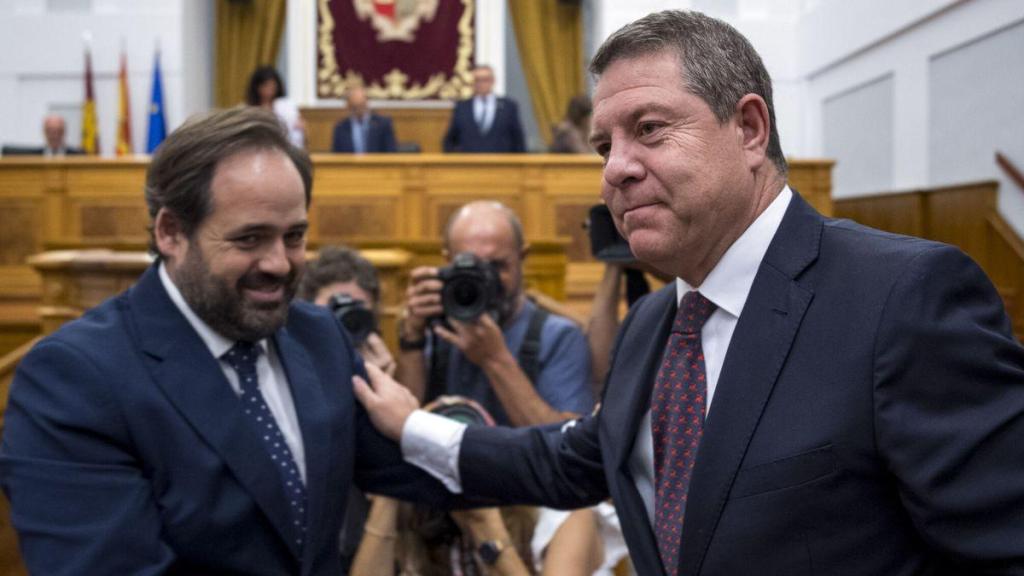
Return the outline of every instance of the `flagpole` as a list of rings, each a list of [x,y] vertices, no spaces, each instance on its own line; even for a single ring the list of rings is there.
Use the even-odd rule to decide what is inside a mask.
[[[85,50],[84,97],[82,107],[82,125],[81,147],[86,154],[96,155],[100,153],[98,126],[91,57],[92,33],[86,29],[83,33],[83,41]]]
[[[158,36],[156,40],[156,49],[154,59],[151,95],[148,114],[149,121],[146,150],[147,154],[152,154],[164,139],[166,135],[166,120],[164,109],[162,82],[162,76],[160,66],[160,45]]]

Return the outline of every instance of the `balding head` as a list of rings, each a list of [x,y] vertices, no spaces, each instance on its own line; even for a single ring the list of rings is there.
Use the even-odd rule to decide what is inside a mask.
[[[509,208],[500,202],[483,200],[469,203],[463,206],[449,218],[444,235],[444,246],[447,251],[452,252],[451,243],[454,234],[460,237],[470,234],[478,236],[484,234],[505,241],[511,242],[511,246],[518,252],[522,251],[525,246],[521,223],[517,215]]]
[[[483,260],[491,262],[498,270],[506,296],[501,316],[506,319],[511,318],[521,307],[523,295],[523,262],[528,250],[523,238],[522,227],[516,214],[503,204],[493,201],[476,201],[463,206],[449,219],[444,236],[445,256],[450,260],[459,253],[468,252]]]
[[[368,96],[365,87],[360,84],[354,84],[348,88],[347,95],[347,104],[350,115],[357,116],[363,116],[368,110]]]
[[[66,127],[65,120],[60,115],[52,114],[45,117],[43,123],[44,134],[48,149],[55,150],[63,149],[65,145],[65,133]]]

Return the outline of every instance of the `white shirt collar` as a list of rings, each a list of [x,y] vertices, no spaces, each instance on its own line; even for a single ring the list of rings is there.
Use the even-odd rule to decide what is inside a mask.
[[[158,274],[162,284],[171,300],[196,332],[214,357],[219,359],[234,346],[235,342],[223,336],[215,331],[201,319],[194,312],[189,306],[169,275],[163,262],[158,265]],[[257,344],[266,355],[267,352],[266,339],[262,339]]]
[[[743,308],[762,260],[771,242],[779,227],[792,198],[792,192],[787,185],[769,205],[728,249],[706,278],[700,288],[694,288],[680,278],[676,279],[678,303],[686,292],[696,289],[720,309],[738,318]]]

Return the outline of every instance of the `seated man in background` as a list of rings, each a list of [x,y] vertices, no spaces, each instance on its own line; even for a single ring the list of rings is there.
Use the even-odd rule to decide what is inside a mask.
[[[223,111],[192,119],[162,142],[148,169],[145,189],[156,261],[130,289],[86,313],[37,344],[20,363],[11,388],[0,449],[0,483],[6,493],[24,561],[31,574],[174,574],[333,575],[341,571],[338,538],[350,485],[445,506],[449,499],[440,484],[402,464],[398,447],[375,432],[346,381],[365,370],[337,320],[324,309],[292,300],[304,268],[312,179],[310,157],[292,145],[274,115],[256,107]]]
[[[454,266],[444,269],[448,272],[470,269],[473,262],[496,272],[500,294],[484,313],[469,321],[454,319],[451,305],[464,295],[452,289],[456,284],[439,278],[439,268],[427,267],[414,268],[399,331],[401,348],[397,378],[421,400],[429,401],[442,394],[458,394],[480,402],[494,417],[499,425],[522,426],[557,422],[591,411],[593,404],[590,379],[590,358],[585,337],[572,321],[539,308],[524,295],[523,264],[528,251],[519,220],[511,210],[498,202],[480,201],[465,205],[451,217],[445,231],[444,254]],[[448,286],[448,305],[443,304],[442,291]]]
[[[332,152],[361,154],[368,153],[389,153],[398,150],[391,119],[386,116],[375,114],[368,108],[368,97],[364,86],[357,84],[348,88],[347,103],[349,116],[336,124],[334,129],[332,147]]]
[[[45,147],[5,145],[2,151],[4,156],[25,155],[40,155],[57,158],[69,155],[80,155],[84,152],[78,148],[68,147],[65,142],[66,130],[66,123],[62,116],[55,114],[48,114],[43,121],[43,135],[46,143]]]
[[[67,155],[80,155],[84,152],[80,149],[66,146],[66,122],[62,116],[55,114],[50,114],[45,117],[43,123],[43,129],[46,145],[42,150],[42,154],[47,157],[61,157]]]

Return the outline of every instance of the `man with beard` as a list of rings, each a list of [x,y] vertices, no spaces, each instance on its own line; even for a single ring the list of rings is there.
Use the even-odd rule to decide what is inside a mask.
[[[340,574],[339,534],[349,486],[444,504],[440,484],[402,464],[397,447],[377,434],[354,399],[347,380],[365,370],[339,324],[326,309],[292,301],[304,264],[312,177],[309,157],[291,145],[273,115],[256,109],[234,109],[191,120],[162,143],[149,168],[145,191],[156,261],[136,285],[40,342],[21,362],[11,390],[0,451],[0,481],[11,502],[11,516],[28,569],[38,574]]]
[[[436,320],[444,316],[441,293],[443,285],[436,268],[422,267],[412,271],[406,306],[400,329],[400,353],[397,378],[419,398],[428,401],[441,394],[455,394],[469,397],[481,403],[501,425],[523,426],[558,422],[590,411],[593,403],[590,381],[589,351],[583,333],[568,318],[544,312],[525,296],[523,284],[523,264],[529,248],[524,242],[521,223],[511,210],[498,202],[480,201],[464,205],[449,219],[444,238],[444,254],[450,261],[460,254],[468,252],[497,269],[503,293],[494,315],[484,314],[471,323],[447,318],[447,325]],[[536,350],[534,358],[524,360],[523,342]]]

